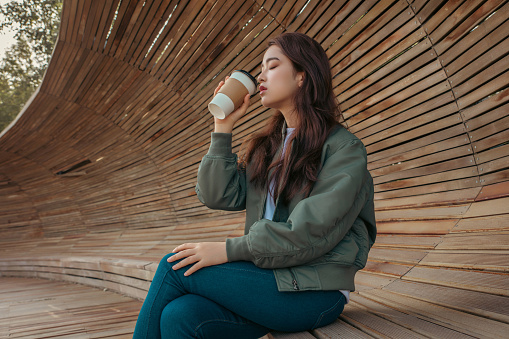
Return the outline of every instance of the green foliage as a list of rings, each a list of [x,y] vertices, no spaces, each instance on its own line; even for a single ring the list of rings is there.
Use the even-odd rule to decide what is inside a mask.
[[[40,84],[45,71],[49,63],[59,30],[62,0],[23,0],[18,2],[12,1],[0,7],[0,13],[4,16],[4,20],[0,23],[0,33],[7,29],[16,31],[15,35],[16,43],[9,48],[0,63],[0,131],[4,129],[17,115]]]

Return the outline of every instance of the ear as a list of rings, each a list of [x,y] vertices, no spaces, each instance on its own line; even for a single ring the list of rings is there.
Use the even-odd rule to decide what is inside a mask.
[[[298,75],[298,86],[301,87],[302,87],[305,75],[305,72],[299,72]]]

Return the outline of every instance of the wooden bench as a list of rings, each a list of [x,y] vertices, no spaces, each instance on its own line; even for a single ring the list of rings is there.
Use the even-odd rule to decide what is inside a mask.
[[[331,59],[335,89],[346,125],[366,144],[370,170],[375,180],[375,200],[379,234],[366,268],[357,275],[357,291],[336,323],[312,331],[296,334],[271,333],[274,338],[381,337],[504,337],[508,329],[509,173],[508,1],[377,0],[353,1],[138,1],[111,0],[102,2],[64,1],[59,38],[43,82],[13,123],[0,136],[0,276],[26,276],[69,281],[108,289],[143,300],[160,258],[181,242],[218,241],[243,234],[244,212],[211,211],[199,202],[194,191],[198,164],[208,148],[214,122],[206,107],[218,82],[235,69],[245,69],[257,76],[267,39],[286,31],[301,31],[319,40]],[[261,128],[271,114],[255,96],[247,114],[234,129],[233,145],[236,152],[246,136]]]

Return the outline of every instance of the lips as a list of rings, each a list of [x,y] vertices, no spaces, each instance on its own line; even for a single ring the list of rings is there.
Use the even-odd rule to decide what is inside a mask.
[[[262,86],[260,86],[260,92],[266,91],[268,89],[266,87]]]

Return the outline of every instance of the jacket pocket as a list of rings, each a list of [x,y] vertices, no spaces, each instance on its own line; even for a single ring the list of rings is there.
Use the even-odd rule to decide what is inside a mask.
[[[315,268],[307,265],[302,265],[286,268],[278,268],[273,270],[278,288],[279,292],[294,292],[310,290],[322,290],[320,278]]]
[[[355,262],[359,249],[354,237],[350,230],[337,245],[330,251],[325,254],[321,257],[314,260],[306,264],[309,265],[318,265],[322,264],[331,263],[347,266],[352,266]]]
[[[317,273],[315,268],[307,265],[299,265],[301,266],[296,266],[289,268],[291,274],[293,279],[292,282],[294,291],[303,290],[321,290],[322,288],[320,278]]]
[[[362,220],[357,219],[352,226],[351,231],[353,237],[358,245],[359,251],[358,255],[356,256],[355,265],[361,269],[365,267],[368,258],[368,254],[370,249],[369,242],[369,235],[366,226]]]
[[[356,258],[359,251],[359,248],[354,238],[349,231],[345,236],[331,251],[326,254],[326,259],[330,262],[350,266],[354,264]]]

